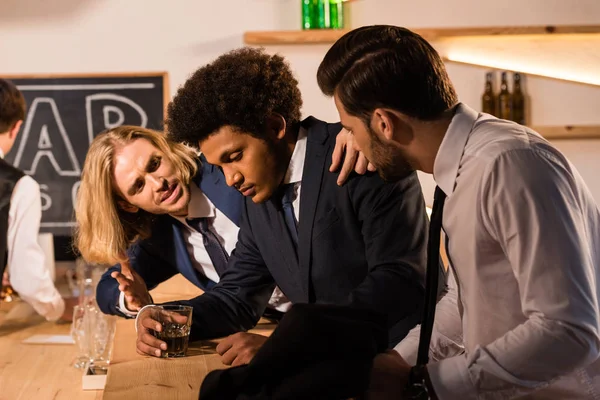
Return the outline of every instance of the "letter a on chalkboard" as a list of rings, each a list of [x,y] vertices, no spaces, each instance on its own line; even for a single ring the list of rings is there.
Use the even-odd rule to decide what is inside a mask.
[[[45,97],[38,97],[33,101],[23,128],[23,134],[14,162],[15,167],[20,168],[30,175],[34,175],[41,161],[46,158],[59,176],[80,176],[81,169],[54,99]]]

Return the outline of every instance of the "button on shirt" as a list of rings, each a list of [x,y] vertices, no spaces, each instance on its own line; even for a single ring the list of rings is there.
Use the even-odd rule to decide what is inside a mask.
[[[476,112],[464,104],[460,104],[439,149],[434,166],[434,179],[448,196],[444,211],[443,227],[449,239],[448,252],[458,287],[458,315],[462,316],[465,354],[428,364],[429,375],[439,399],[506,399],[513,398],[558,399],[600,399],[600,322],[599,318],[600,288],[600,211],[579,173],[562,154],[535,132],[521,125]],[[456,325],[436,326],[438,330],[460,331],[460,321],[455,317]]]

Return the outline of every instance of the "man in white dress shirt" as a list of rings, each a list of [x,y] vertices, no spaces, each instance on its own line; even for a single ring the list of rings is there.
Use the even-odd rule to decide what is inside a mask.
[[[333,96],[344,126],[354,134],[357,145],[384,176],[393,179],[407,169],[417,169],[434,175],[440,197],[447,196],[441,224],[447,236],[447,249],[457,286],[458,299],[444,298],[438,303],[432,360],[442,359],[424,366],[411,367],[405,360],[414,356],[416,341],[410,337],[393,351],[379,355],[374,361],[369,399],[433,398],[446,399],[600,399],[600,269],[600,210],[575,167],[561,153],[534,131],[524,126],[480,113],[459,102],[439,55],[423,38],[405,29],[392,26],[371,26],[357,29],[345,35],[329,50],[318,71],[319,85],[325,94]],[[459,312],[443,310],[449,301],[457,301]],[[465,354],[456,341],[463,333]],[[419,396],[407,397],[406,386]]]
[[[11,150],[25,116],[25,100],[13,83],[0,78],[0,235],[2,236],[0,252],[0,277],[6,266],[9,283],[22,299],[31,305],[36,312],[50,321],[60,320],[71,321],[76,299],[63,299],[56,288],[52,279],[51,272],[46,265],[44,253],[38,242],[38,238],[41,216],[41,201],[39,185],[33,179],[3,160],[4,156]]]

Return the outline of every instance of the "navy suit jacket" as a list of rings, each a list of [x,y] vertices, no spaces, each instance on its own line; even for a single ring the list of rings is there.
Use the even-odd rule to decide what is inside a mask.
[[[131,266],[144,280],[149,290],[178,273],[180,273],[191,282],[205,291],[210,289],[216,284],[196,270],[193,266],[182,233],[183,225],[177,220],[168,215],[158,215],[152,226],[152,232],[149,238],[137,242],[128,250]],[[239,226],[244,199],[242,195],[235,189],[228,187],[220,170],[202,159],[202,164],[193,179],[193,184],[198,185],[212,203],[232,221]],[[118,282],[109,275],[114,271],[120,271],[121,267],[117,264],[106,271],[103,275],[97,287],[96,294],[97,303],[104,313],[125,316],[117,309],[119,296]]]
[[[336,136],[341,128],[340,124],[328,124],[310,117],[301,123],[308,130],[307,147],[301,189],[297,254],[287,229],[279,198],[275,195],[263,204],[254,204],[251,199],[246,199],[242,214],[238,243],[220,282],[209,292],[188,301],[176,302],[194,306],[191,340],[224,336],[252,328],[261,316],[276,283],[293,303],[324,303],[346,305],[375,310],[386,314],[390,331],[390,344],[398,343],[418,321],[422,304],[428,222],[420,185],[415,172],[399,182],[387,184],[376,174],[370,173],[364,176],[353,175],[343,187],[337,185],[337,174],[328,172],[328,162],[331,158]]]

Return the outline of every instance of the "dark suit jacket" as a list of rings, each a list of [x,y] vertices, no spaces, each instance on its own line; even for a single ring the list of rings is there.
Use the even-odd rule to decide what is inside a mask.
[[[228,268],[218,285],[204,295],[179,303],[194,306],[192,340],[224,336],[252,328],[260,318],[276,283],[293,303],[323,303],[354,306],[383,312],[387,317],[390,330],[390,344],[396,343],[418,322],[423,296],[423,279],[426,259],[427,219],[421,189],[415,172],[397,183],[386,184],[375,174],[352,177],[342,188],[336,184],[337,174],[327,172],[340,124],[325,124],[311,117],[301,123],[308,132],[307,147],[301,188],[298,257],[288,232],[278,196],[274,196],[263,204],[255,204],[247,198],[243,210],[237,246],[229,261]]]
[[[144,280],[149,290],[176,274],[180,273],[191,282],[205,291],[210,289],[216,284],[196,270],[193,266],[181,230],[185,229],[181,223],[168,215],[158,215],[153,225],[151,236],[134,244],[128,251],[131,262],[131,266]],[[192,183],[198,185],[215,206],[233,222],[239,226],[244,199],[242,195],[236,190],[227,186],[220,170],[214,166],[203,161]],[[97,303],[104,313],[125,316],[117,308],[119,295],[118,282],[109,275],[114,271],[120,271],[121,267],[117,264],[106,271],[103,275],[97,287],[96,294]]]

